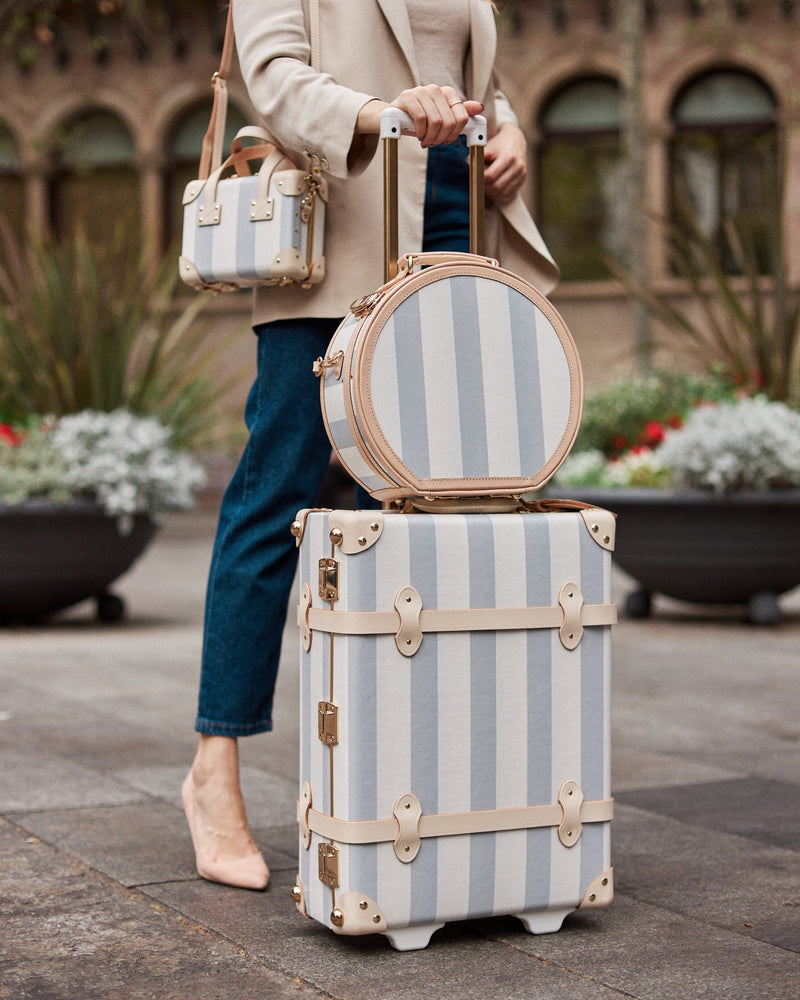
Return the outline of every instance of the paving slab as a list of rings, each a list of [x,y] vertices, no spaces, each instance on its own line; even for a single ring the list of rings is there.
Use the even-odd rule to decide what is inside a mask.
[[[196,878],[190,839],[182,813],[167,804],[143,798],[138,804],[127,806],[74,809],[66,811],[55,809],[34,813],[12,813],[13,822],[29,833],[60,849],[80,858],[98,872],[127,887],[153,882]]]
[[[601,915],[571,915],[559,934],[530,938],[508,922],[501,928],[482,921],[480,930],[494,939],[557,966],[588,976],[625,995],[643,1000],[678,1000],[684,998],[711,1000],[796,1000],[800,992],[800,956],[655,906],[618,894],[613,905]],[[602,920],[602,931],[598,934],[598,922]]]
[[[135,805],[62,811],[50,810],[34,813],[10,814],[19,827],[57,847],[78,856],[93,868],[125,886],[133,886],[166,881],[177,881],[197,878],[191,841],[182,810],[156,800],[145,800]],[[287,869],[296,872],[297,835],[295,826],[266,830],[253,827],[253,832],[271,870]]]
[[[739,779],[659,788],[624,791],[618,796],[622,802],[678,819],[686,823],[735,834],[794,851],[800,851],[800,785],[753,777]]]
[[[653,812],[622,805],[617,802],[612,854],[615,865],[615,885],[618,891],[635,899],[763,941],[788,951],[800,952],[800,854],[699,825],[690,825]]]
[[[178,883],[147,887],[148,894],[191,919],[233,936],[250,953],[257,955],[268,965],[288,975],[301,968],[305,981],[336,1000],[454,1000],[611,1000],[620,994],[585,974],[561,967],[500,941],[491,941],[477,933],[472,922],[450,924],[436,933],[425,951],[399,953],[392,949],[385,937],[343,938],[299,915],[288,897],[294,876],[287,872],[272,878],[269,890],[255,901],[235,889],[198,883]]]
[[[140,892],[128,890],[93,871],[78,860],[20,832],[8,823],[0,820],[0,869],[3,878],[0,899],[1,940],[0,945],[0,997],[4,1000],[244,1000],[299,1000],[320,995],[316,990],[302,983],[301,977],[278,974],[231,941],[168,910]]]
[[[127,784],[102,775],[95,770],[72,762],[41,747],[23,747],[5,746],[2,751],[2,766],[0,770],[0,812],[5,814],[39,809],[66,808],[84,805],[117,804],[141,801],[145,797]]]

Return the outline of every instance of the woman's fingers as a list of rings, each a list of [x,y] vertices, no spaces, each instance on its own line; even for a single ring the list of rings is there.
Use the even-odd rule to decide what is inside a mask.
[[[485,172],[485,187],[487,195],[496,202],[505,203],[514,197],[524,182],[527,175],[527,148],[524,136],[518,128],[510,123],[505,123],[487,144],[485,156],[486,167]]]
[[[452,142],[461,134],[470,116],[481,112],[484,106],[479,102],[462,100],[454,88],[431,85],[404,90],[392,104],[401,108],[413,119],[417,137],[423,147]]]

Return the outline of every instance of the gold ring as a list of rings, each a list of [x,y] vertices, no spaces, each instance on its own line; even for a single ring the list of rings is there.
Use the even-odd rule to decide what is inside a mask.
[[[464,102],[465,101],[459,99],[459,100],[448,105],[450,106],[448,107],[452,108],[459,104],[463,104]]]

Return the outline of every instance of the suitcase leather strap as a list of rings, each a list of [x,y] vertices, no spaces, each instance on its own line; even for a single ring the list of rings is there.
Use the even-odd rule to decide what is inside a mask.
[[[559,828],[561,842],[569,847],[578,842],[582,825],[588,823],[611,822],[614,812],[614,799],[584,801],[575,782],[565,782],[559,797],[560,802],[525,807],[425,815],[418,816],[412,841],[428,838],[551,827]],[[404,835],[401,810],[395,809],[395,817],[370,821],[349,821],[330,816],[308,807],[301,799],[298,803],[298,821],[303,827],[325,839],[351,845],[363,845],[376,843],[406,841],[409,837]],[[565,799],[574,795],[576,808],[571,813]],[[399,798],[398,804],[407,799],[417,800],[409,793]],[[398,854],[400,860],[410,860]]]
[[[430,632],[502,631],[548,628],[558,629],[562,644],[568,649],[574,649],[579,644],[584,627],[614,625],[617,621],[617,607],[614,603],[584,604],[577,585],[567,584],[560,591],[559,605],[539,607],[466,609],[424,609],[417,590],[409,586],[398,591],[394,611],[338,611],[310,606],[310,588],[306,589],[306,601],[297,607],[297,624],[308,635],[315,631],[339,635],[394,635],[398,649],[403,655],[411,656],[418,650],[424,634]]]

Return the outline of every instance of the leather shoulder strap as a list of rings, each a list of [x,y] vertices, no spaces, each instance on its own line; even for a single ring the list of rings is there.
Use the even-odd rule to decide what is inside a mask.
[[[226,123],[228,98],[227,85],[235,45],[234,36],[232,2],[229,2],[227,14],[225,33],[219,68],[211,79],[214,93],[210,121],[202,143],[198,179],[205,179],[221,165],[223,157],[223,146]],[[320,17],[319,0],[309,0],[309,38],[311,51],[310,56],[312,69],[319,70],[320,30]]]

